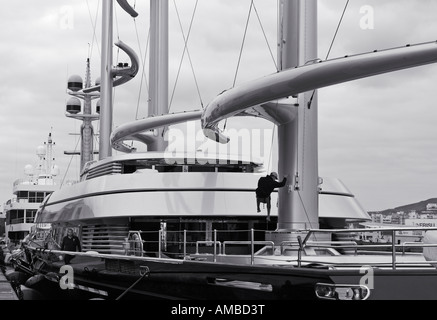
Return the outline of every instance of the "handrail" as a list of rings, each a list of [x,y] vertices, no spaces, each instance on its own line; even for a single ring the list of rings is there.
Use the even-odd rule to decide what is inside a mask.
[[[396,231],[426,231],[437,230],[437,227],[412,227],[407,226],[403,227],[388,227],[376,228],[336,229],[320,229],[298,230],[301,232],[307,232],[306,236],[300,245],[299,253],[303,250],[309,241],[309,240],[314,233],[336,233],[373,232],[377,231],[378,232],[391,232],[392,240],[391,244],[386,245],[391,248],[391,254],[392,258],[391,265],[393,270],[395,270],[397,265],[396,256],[396,248],[399,247],[405,248],[404,247],[396,244]],[[302,262],[301,256],[302,255],[298,254],[298,265],[300,266]],[[360,245],[361,248],[370,247],[369,245]],[[297,239],[300,240],[300,235]],[[379,244],[378,247],[382,247]],[[430,263],[429,261],[426,263]]]
[[[362,228],[340,229],[319,229],[295,230],[297,231],[317,233],[347,233],[360,232],[393,231],[404,231],[409,230],[424,231],[437,230],[437,227],[423,227],[406,226],[402,227],[382,227],[366,228]]]
[[[274,253],[274,251],[275,245],[273,241],[254,241],[252,236],[252,240],[246,241],[224,241],[223,244],[223,255],[227,254],[225,252],[226,243],[227,244],[233,245],[236,244],[250,244],[251,246],[251,265],[255,264],[254,263],[254,257],[255,253],[254,250],[254,246],[255,244],[266,245],[270,245],[272,248],[272,253]]]
[[[222,250],[222,245],[220,241],[206,240],[208,241],[196,241],[196,254],[199,254],[199,244],[203,244],[207,245],[209,244],[213,244],[219,247],[219,254],[221,254]]]
[[[226,249],[226,245],[247,244],[252,244],[252,243],[256,245],[267,245],[271,246],[273,250],[275,246],[273,241],[252,241],[248,240],[250,241],[223,241],[223,255],[227,254],[226,253],[225,251]]]
[[[437,247],[437,243],[405,242],[397,244],[396,237],[396,231],[415,230],[425,231],[432,230],[437,230],[437,227],[397,227],[389,228],[358,229],[336,229],[328,230],[310,229],[305,232],[298,230],[306,235],[299,240],[277,242],[266,240],[255,241],[254,229],[234,231],[245,233],[245,238],[237,237],[243,240],[224,240],[223,235],[218,236],[221,230],[210,230],[211,234],[207,236],[204,230],[188,230],[174,231],[160,230],[158,238],[152,237],[145,241],[140,236],[144,234],[158,233],[158,231],[129,230],[125,244],[125,257],[131,254],[130,250],[131,237],[133,233],[139,233],[142,256],[146,258],[146,253],[156,253],[157,257],[164,259],[183,260],[187,258],[187,249],[195,246],[195,254],[199,254],[200,245],[212,245],[214,250],[213,254],[214,262],[218,261],[217,257],[226,255],[233,256],[228,248],[233,245],[240,245],[249,250],[251,264],[255,263],[255,257],[261,256],[269,259],[279,255],[284,255],[287,246],[298,251],[297,256],[287,260],[300,266],[305,262],[314,263],[319,260],[316,255],[306,260],[305,248],[323,248],[336,251],[349,248],[354,250],[355,255],[359,254],[358,249],[365,254],[373,253],[373,249],[383,249],[378,252],[388,258],[377,265],[391,266],[392,269],[407,265],[433,266],[433,262],[425,259],[421,256],[421,261],[412,261],[419,253],[411,253],[411,259],[400,259],[400,255],[405,255],[407,248],[412,247],[416,248]],[[314,233],[334,233],[367,232],[382,231],[387,232],[390,230],[394,241],[390,243],[376,244],[363,244],[352,241],[316,240],[312,237]],[[336,259],[329,260],[321,259],[325,265],[340,265],[347,266],[349,263],[341,263]],[[263,245],[263,250],[256,252],[255,245]],[[121,256],[114,251],[112,256],[115,260]],[[248,253],[234,253],[240,255],[248,257]],[[150,247],[158,248],[148,251],[143,251]],[[169,245],[176,250],[166,250]],[[83,253],[71,253],[78,256]],[[269,257],[270,249],[273,256]],[[99,253],[104,255],[104,250]],[[56,252],[54,249],[49,252]]]
[[[309,260],[301,259],[301,263],[305,262],[311,264],[323,264],[334,268],[347,267],[363,267],[362,263],[358,262],[341,262],[343,263],[328,262],[324,260]],[[437,261],[433,260],[427,261],[418,260],[416,261],[412,260],[410,261],[398,261],[396,265],[402,265],[410,267],[415,266],[419,266],[426,267],[430,269],[435,270],[433,263],[437,265]],[[392,266],[392,262],[376,262],[372,263],[372,267],[385,267]]]
[[[402,253],[405,254],[405,247],[417,247],[421,248],[428,247],[437,247],[437,244],[426,244],[422,242],[404,242],[401,244],[402,248]]]
[[[305,247],[329,248],[339,249],[346,248],[354,248],[355,250],[355,254],[357,254],[357,250],[358,246],[357,242],[353,241],[307,241]],[[282,255],[284,251],[284,247],[288,246],[299,245],[299,241],[282,241],[280,244],[280,252]],[[335,244],[333,245],[328,245],[330,244]],[[297,250],[299,249],[298,247]]]
[[[372,232],[405,231],[428,231],[437,230],[437,227],[410,227],[406,226],[404,227],[392,227],[370,228],[366,228],[344,229],[314,229],[300,230],[296,230],[296,232],[305,232],[307,233],[304,240],[302,241],[305,246],[306,244],[314,233],[353,233],[357,232],[361,233],[366,232]]]

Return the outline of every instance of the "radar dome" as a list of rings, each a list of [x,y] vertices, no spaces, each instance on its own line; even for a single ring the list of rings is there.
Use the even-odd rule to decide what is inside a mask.
[[[29,164],[25,166],[24,169],[25,174],[29,176],[33,175],[34,171],[33,166]]]
[[[69,77],[68,82],[68,86],[67,84],[68,89],[72,90],[73,91],[78,91],[82,89],[83,87],[83,82],[82,78],[78,75],[73,75]]]
[[[67,102],[66,107],[66,111],[71,114],[76,114],[80,112],[81,110],[81,103],[79,99],[75,97],[71,97]]]
[[[46,153],[45,147],[43,146],[38,146],[36,152],[37,155],[41,157],[45,155]]]

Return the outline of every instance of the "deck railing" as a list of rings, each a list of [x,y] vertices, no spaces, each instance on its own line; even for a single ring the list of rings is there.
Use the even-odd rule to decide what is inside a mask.
[[[338,251],[347,250],[351,250],[355,256],[360,253],[367,252],[377,249],[379,254],[391,254],[391,260],[390,265],[394,270],[398,266],[403,264],[414,265],[423,265],[424,261],[415,261],[403,262],[397,261],[397,254],[405,255],[408,249],[422,249],[428,247],[437,247],[437,243],[427,244],[420,242],[404,242],[397,244],[397,231],[428,231],[437,230],[437,227],[407,227],[352,229],[320,229],[296,230],[297,233],[306,235],[303,238],[297,235],[296,240],[284,241],[275,244],[273,241],[263,240],[255,240],[255,232],[264,232],[266,231],[253,229],[247,230],[239,230],[234,232],[244,233],[248,234],[248,240],[219,240],[221,233],[229,233],[229,231],[212,230],[212,239],[192,241],[188,240],[188,234],[205,233],[205,231],[184,230],[180,232],[159,231],[158,251],[156,255],[160,258],[164,256],[169,257],[173,255],[177,258],[184,259],[192,259],[202,254],[201,248],[212,248],[211,252],[204,252],[203,257],[211,255],[214,262],[217,261],[217,255],[223,255],[224,256],[230,254],[239,255],[231,252],[228,252],[227,247],[234,246],[242,246],[248,249],[248,253],[239,254],[242,255],[250,255],[251,264],[255,264],[255,258],[257,254],[256,246],[263,246],[268,249],[271,255],[282,255],[286,250],[297,251],[296,263],[299,267],[304,263],[315,262],[315,260],[305,260],[303,252],[308,249],[330,249]],[[351,234],[368,233],[371,232],[390,232],[392,239],[391,243],[379,244],[363,244],[353,240],[345,241],[321,241],[314,240],[316,234]],[[163,249],[170,245],[177,245],[182,248],[181,253],[175,253],[167,252]],[[165,236],[171,234],[182,234],[181,241],[174,241],[164,240]],[[193,245],[196,250],[188,254],[188,248]],[[427,261],[427,265],[437,263],[436,261]]]
[[[103,252],[92,253],[105,258],[111,257],[115,259],[128,258],[127,256],[135,256],[134,259],[141,259],[158,258],[176,260],[207,260],[217,262],[219,256],[226,257],[241,256],[254,265],[257,258],[266,258],[270,259],[285,254],[288,249],[297,253],[292,256],[287,256],[287,261],[300,266],[306,263],[318,263],[326,265],[340,266],[338,262],[317,261],[317,253],[310,259],[303,254],[309,250],[330,250],[340,255],[342,250],[349,250],[348,254],[358,255],[373,252],[375,248],[379,249],[379,254],[390,255],[391,259],[377,265],[395,269],[400,266],[431,267],[437,266],[437,261],[427,261],[423,259],[419,261],[410,260],[398,261],[399,256],[406,255],[409,248],[417,251],[411,255],[417,256],[423,248],[437,247],[437,243],[411,242],[407,241],[397,244],[397,231],[436,231],[437,227],[396,227],[394,228],[350,229],[320,229],[296,230],[295,240],[274,241],[266,240],[259,240],[261,235],[257,233],[265,234],[265,230],[234,230],[231,235],[235,233],[234,237],[245,238],[239,233],[244,233],[246,240],[228,240],[223,237],[223,233],[230,234],[229,230],[224,231],[218,230],[201,231],[195,230],[171,231],[162,230],[154,231],[129,230],[129,237],[125,239],[124,244],[126,249],[124,254],[107,254]],[[370,232],[390,232],[392,239],[391,243],[379,244],[362,244],[357,241],[313,240],[318,238],[315,234],[336,235],[344,233],[356,234]],[[135,243],[140,245],[133,252],[132,248]],[[349,263],[341,266],[353,266],[358,263]],[[131,239],[134,234],[138,235],[138,239]],[[82,255],[86,253],[76,253],[71,254]],[[55,250],[51,252],[62,253]]]
[[[425,247],[437,247],[437,243],[428,244],[407,242],[400,244],[396,244],[396,239],[397,237],[396,232],[403,231],[433,231],[437,230],[437,227],[410,227],[407,226],[403,227],[391,227],[356,229],[310,229],[303,240],[301,240],[300,247],[301,252],[310,243],[310,239],[317,233],[327,234],[328,233],[352,233],[385,232],[390,232],[392,239],[391,243],[384,245],[375,245],[361,244],[358,246],[357,244],[349,245],[336,245],[335,248],[340,249],[352,248],[357,249],[371,249],[384,247],[390,250],[391,256],[391,268],[395,270],[398,264],[418,265],[424,263],[423,261],[419,261],[397,262],[396,256],[397,248],[401,248],[402,254],[405,254],[405,247],[418,247],[423,249]],[[427,261],[428,264],[435,264],[437,261]],[[300,258],[298,262],[300,266],[302,261]]]

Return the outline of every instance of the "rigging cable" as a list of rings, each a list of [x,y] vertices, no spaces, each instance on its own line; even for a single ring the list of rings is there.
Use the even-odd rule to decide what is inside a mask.
[[[278,67],[266,35],[264,27],[257,10],[255,5],[254,0],[251,0],[251,4],[249,10],[244,33],[243,38],[242,44],[240,50],[239,57],[233,83],[233,88],[235,85],[238,72],[241,61],[242,53],[245,42],[246,37],[251,14],[253,8],[254,11],[256,15],[261,29],[268,48],[274,64],[276,71],[278,71]]]
[[[251,4],[249,9],[248,16],[246,22],[245,29],[241,46],[237,65],[232,87],[235,87],[238,73],[241,62],[242,55],[245,42],[247,35],[248,28],[251,14],[253,9],[256,15],[262,31],[265,40],[274,64],[276,71],[278,71],[278,67],[276,62],[272,51],[267,38],[264,27],[262,23],[254,2],[254,0],[251,0]],[[223,130],[225,130],[227,125],[227,120],[229,119],[225,119],[224,124]]]
[[[145,272],[128,288],[114,300],[119,300],[131,290],[137,285],[140,281],[149,276],[150,272],[150,271],[146,271],[148,272]],[[148,270],[148,268],[146,269]]]
[[[141,49],[141,44],[139,39],[137,27],[135,19],[134,19],[136,34],[137,32],[137,39],[138,43],[143,66],[142,68],[142,72],[141,76],[140,85],[138,96],[135,120],[138,120],[138,116],[140,103],[141,93],[143,85],[143,80],[144,78],[146,87],[147,91],[148,95],[149,93],[149,86],[147,78],[147,76],[145,73],[145,67],[146,63],[145,63],[148,51],[148,45],[150,38],[150,29],[149,31],[146,42],[144,57],[142,54]]]
[[[272,137],[270,146],[269,158],[267,163],[267,167],[269,172],[273,171],[273,168],[272,161],[274,149],[275,133],[277,133],[276,126],[273,122],[272,129]],[[277,8],[276,8],[278,20],[280,20],[280,23],[277,23],[276,31],[277,35],[282,29],[282,24],[283,26],[282,19],[282,15],[281,17],[279,13],[280,11],[280,1],[277,1]],[[281,63],[279,60],[277,63],[273,57],[272,51],[271,53],[272,57],[275,64],[276,70],[279,71],[279,66],[277,65]],[[278,106],[279,102],[277,99],[276,103]],[[268,45],[267,37],[266,41]],[[269,49],[271,51],[270,46]]]
[[[266,42],[270,54],[272,59],[275,66],[276,71],[278,71],[278,67],[276,62],[272,51],[266,35],[265,30],[261,21],[260,17],[256,8],[255,3],[254,4],[254,10],[255,12],[259,23],[264,36],[264,38]]]
[[[244,32],[243,37],[242,43],[240,49],[239,56],[235,73],[232,87],[235,87],[237,77],[241,61],[242,54],[245,42],[246,37],[247,35],[248,27],[253,6],[254,6],[254,1],[252,0],[250,5],[248,14],[247,18]],[[226,129],[228,120],[227,117],[224,121],[224,124],[223,131]]]
[[[339,22],[338,21],[337,27],[332,40],[326,56],[325,59],[326,60],[327,60],[329,56],[332,49],[333,45],[335,41],[340,27],[342,22],[350,0],[347,0],[341,16]],[[308,107],[310,110],[314,95],[316,90],[314,90],[311,97],[310,101],[308,103]]]
[[[72,155],[71,155],[69,163],[66,170],[63,178],[61,182],[61,186],[63,185],[66,178],[67,173],[69,170],[71,163],[73,159],[74,154]],[[77,139],[77,142],[74,150],[76,151],[79,143],[80,139]]]
[[[267,164],[268,171],[270,172],[274,171],[273,168],[272,164],[271,166],[273,154],[274,148],[275,135],[276,129],[275,131],[276,126],[277,125],[273,124],[272,133],[272,137],[270,146],[269,158]],[[264,153],[266,153],[266,150],[264,150]],[[278,105],[278,102],[275,103]]]
[[[247,34],[248,27],[252,10],[252,8],[254,5],[253,0],[251,0],[251,4],[249,9],[248,16],[246,22],[245,29],[241,46],[239,56],[235,74],[234,76],[233,85],[232,87],[235,87],[237,75],[239,70],[239,68],[241,61],[242,53],[245,41]]]
[[[138,116],[140,104],[141,95],[143,84],[143,79],[145,80],[146,90],[147,88],[147,93],[149,96],[149,86],[147,76],[145,72],[146,60],[146,59],[148,52],[148,46],[150,38],[150,26],[145,46],[145,51],[144,56],[143,56],[141,48],[141,42],[139,38],[138,28],[137,27],[136,18],[133,18],[138,46],[143,67],[142,68],[141,77],[138,95],[136,112],[135,115],[135,120],[138,120]],[[135,0],[133,7],[135,10],[136,8],[136,2]],[[133,144],[133,140],[131,144],[132,146]]]
[[[114,11],[114,15],[116,23],[116,30],[117,40],[120,41],[119,26],[118,20],[117,11],[118,6],[115,6]],[[116,92],[116,87],[113,87],[112,90],[113,94],[112,99],[112,106],[116,105],[115,104]],[[120,47],[117,46],[116,57],[116,59],[114,59],[118,62],[119,61]],[[113,117],[112,116],[111,130],[111,132],[114,126],[114,124]]]
[[[334,35],[332,40],[328,51],[325,60],[329,59],[328,58],[335,40],[341,24],[348,6],[349,2],[349,0],[347,0],[345,6],[338,24]]]
[[[198,0],[196,0],[195,6],[193,12],[190,23],[188,31],[187,37],[185,37],[180,17],[175,0],[173,0],[174,5],[178,19],[179,24],[181,29],[182,35],[184,39],[184,47],[176,78],[172,93],[169,104],[169,110],[170,110],[174,96],[177,84],[185,54],[185,52],[187,53],[191,68],[193,73],[194,79],[202,108],[203,109],[204,108],[202,98],[200,93],[198,84],[191,58],[188,48],[188,41],[190,36],[193,23],[197,8],[198,2]]]
[[[96,15],[94,21],[93,19],[88,1],[89,0],[86,0],[91,23],[93,29],[93,33],[90,50],[89,57],[90,58],[92,54],[94,42],[96,42],[99,55],[100,57],[100,51],[96,37],[96,24],[98,17],[98,12],[99,12],[98,8],[100,5],[100,0],[98,1],[97,6]]]

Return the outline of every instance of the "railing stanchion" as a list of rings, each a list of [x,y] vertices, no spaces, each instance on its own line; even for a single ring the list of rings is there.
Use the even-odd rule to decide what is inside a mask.
[[[297,236],[298,244],[299,242],[298,257],[298,267],[301,267],[301,256],[303,248],[303,245],[302,241],[301,236]]]
[[[213,253],[214,251],[213,261],[216,262],[217,250],[216,243],[217,245],[217,231],[218,230],[214,229],[214,248]]]
[[[251,265],[255,264],[254,263],[254,230],[252,227],[251,232]]]
[[[161,252],[162,248],[161,247],[162,231],[162,229],[160,229],[159,232],[158,247],[158,257],[160,258],[162,257]]]
[[[392,267],[394,271],[396,268],[396,236],[395,238],[396,231],[394,230],[392,230]]]
[[[183,251],[183,255],[185,261],[187,250],[186,251],[187,240],[187,236],[186,229],[184,229],[183,234],[183,244],[184,242]]]

